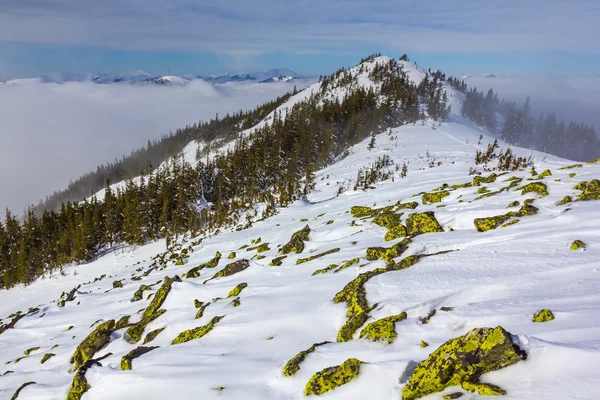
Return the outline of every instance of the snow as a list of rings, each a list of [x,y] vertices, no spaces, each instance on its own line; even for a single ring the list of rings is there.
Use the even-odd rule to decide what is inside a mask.
[[[550,195],[542,198],[512,190],[476,201],[478,187],[458,189],[442,200],[443,208],[422,204],[417,192],[429,192],[445,183],[450,185],[470,182],[475,153],[495,138],[460,118],[455,107],[449,122],[423,121],[377,135],[375,149],[368,151],[369,138],[350,149],[348,156],[317,173],[317,188],[307,199],[278,210],[278,214],[243,231],[225,231],[198,244],[184,266],[170,265],[135,282],[131,278],[137,268],[147,269],[151,257],[166,250],[164,240],[135,248],[114,249],[90,264],[64,267],[64,276],[47,277],[27,286],[0,292],[0,317],[40,305],[40,312],[24,318],[0,337],[0,399],[8,399],[21,384],[28,381],[38,382],[22,391],[19,399],[64,399],[72,380],[69,359],[78,343],[92,330],[91,323],[132,315],[132,322],[149,301],[129,302],[137,287],[181,274],[221,252],[224,256],[216,269],[203,269],[200,277],[176,283],[162,307],[168,311],[146,327],[146,332],[162,327],[167,328],[150,344],[161,347],[133,361],[133,371],[120,371],[120,358],[135,347],[122,340],[122,330],[115,333],[110,344],[96,355],[114,353],[85,375],[92,388],[83,396],[85,400],[191,398],[218,399],[301,399],[305,384],[314,373],[354,357],[366,362],[358,379],[323,396],[327,399],[399,399],[404,383],[400,380],[409,364],[423,360],[441,344],[476,327],[504,326],[528,352],[528,360],[483,376],[483,380],[505,388],[507,400],[570,399],[595,399],[600,388],[600,247],[600,209],[595,201],[556,206],[564,196],[578,193],[572,188],[580,181],[600,177],[600,163],[569,170],[558,169],[574,162],[530,150],[513,148],[516,154],[533,157],[537,172],[550,169],[553,175],[544,179]],[[420,205],[415,211],[433,211],[446,232],[416,236],[405,255],[427,254],[445,250],[455,251],[428,257],[408,269],[378,275],[365,285],[370,306],[377,303],[369,321],[406,311],[409,318],[395,325],[399,336],[391,346],[356,338],[348,343],[335,343],[337,332],[346,320],[346,305],[332,302],[334,295],[361,272],[384,266],[383,261],[366,262],[365,251],[370,246],[390,246],[383,239],[386,230],[366,220],[355,220],[359,226],[352,227],[351,205],[381,206],[416,200]],[[398,165],[408,164],[408,177],[378,183],[372,191],[352,191],[358,170],[386,154]],[[474,231],[473,218],[504,214],[510,201],[534,198],[539,214],[522,218],[518,224],[484,233]],[[270,245],[264,260],[253,259],[248,269],[235,275],[202,283],[229,262],[254,256],[256,252],[237,249],[259,237]],[[303,253],[289,255],[280,267],[268,266],[280,246],[307,223],[313,231]],[[180,331],[203,325],[219,314],[225,316],[207,336],[178,346],[169,344]],[[225,296],[241,281],[249,284],[240,295],[241,305],[235,309],[226,298],[210,304],[200,320],[195,320],[194,299],[206,301]],[[283,377],[282,368],[289,359],[313,343],[332,340],[307,357],[294,377]],[[75,301],[59,309],[54,302],[61,293],[105,273],[109,278],[80,287]],[[360,256],[360,263],[336,273],[312,276],[314,270]],[[532,314],[549,307],[557,317],[554,321],[536,324],[531,321]],[[493,192],[507,185],[503,180],[511,176],[530,178],[528,171],[511,173],[486,186]],[[341,251],[296,266],[297,259],[338,247]],[[320,88],[318,83],[293,97],[280,108],[285,109]],[[22,356],[23,351],[36,345],[42,348],[17,364],[3,364]],[[569,246],[577,238],[588,244],[586,251],[570,251]],[[41,366],[40,359],[56,343],[56,356]],[[417,320],[436,308],[438,312],[426,326]],[[410,68],[411,79],[420,79],[424,70]],[[111,290],[113,281],[124,279],[124,288]],[[238,252],[235,260],[225,259],[231,250]],[[452,312],[438,311],[443,305],[455,307]],[[418,346],[422,339],[431,345],[425,349]],[[336,198],[340,184],[348,189]],[[441,399],[441,393],[423,399]],[[468,393],[463,398],[474,399],[478,397]],[[15,372],[1,376],[7,369]]]

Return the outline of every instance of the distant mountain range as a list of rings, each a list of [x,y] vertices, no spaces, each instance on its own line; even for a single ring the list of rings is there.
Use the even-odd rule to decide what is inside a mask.
[[[43,83],[56,83],[60,84],[70,82],[91,82],[99,84],[148,84],[180,86],[185,85],[194,80],[202,80],[214,84],[222,84],[230,82],[254,82],[261,83],[284,82],[296,80],[308,79],[307,78],[291,70],[283,68],[278,68],[265,71],[245,73],[214,75],[205,76],[188,74],[179,76],[173,76],[169,75],[165,76],[156,75],[144,70],[138,70],[127,73],[119,74],[70,73],[58,73],[35,78],[16,79],[4,81],[0,81],[0,84],[9,85],[15,85],[34,82]]]

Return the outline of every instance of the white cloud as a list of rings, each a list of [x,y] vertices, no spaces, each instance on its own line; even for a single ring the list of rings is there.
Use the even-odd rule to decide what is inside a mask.
[[[214,86],[200,81],[195,81],[184,87],[169,87],[122,85],[107,86],[90,83],[72,83],[60,85],[35,83],[9,87],[0,85],[0,201],[1,210],[6,206],[20,213],[27,204],[36,203],[39,199],[55,190],[65,188],[68,182],[93,169],[98,165],[127,154],[133,149],[145,145],[148,139],[157,138],[170,131],[198,121],[242,109],[248,109],[292,90],[295,83],[275,83],[271,84],[239,83]]]

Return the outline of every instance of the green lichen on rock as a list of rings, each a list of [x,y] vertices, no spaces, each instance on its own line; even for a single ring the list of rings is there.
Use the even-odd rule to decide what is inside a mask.
[[[422,195],[422,203],[425,204],[429,204],[441,202],[443,198],[449,196],[451,192],[447,191],[438,191],[440,192],[436,192],[426,193]]]
[[[371,341],[378,342],[378,341],[383,342],[391,343],[396,339],[397,335],[395,328],[395,324],[407,318],[406,312],[402,312],[402,313],[388,317],[383,318],[369,324],[362,330],[359,336],[361,338],[365,338]]]
[[[585,243],[583,241],[579,240],[575,240],[570,247],[571,250],[578,250],[583,248],[584,249],[587,247]]]
[[[267,251],[270,250],[269,245],[268,243],[263,243],[255,248],[258,253],[262,253]]]
[[[474,224],[478,232],[484,232],[495,229],[499,227],[512,218],[512,216],[507,214],[503,215],[493,216],[491,217],[477,218],[474,220]]]
[[[175,261],[175,266],[183,266],[184,264],[184,260],[182,258],[178,258],[176,262]]]
[[[236,256],[236,252],[233,252],[233,251],[228,255],[228,259],[234,259]]]
[[[222,256],[220,252],[216,251],[215,257],[207,262],[195,267],[191,269],[185,274],[185,278],[189,279],[190,278],[196,278],[200,276],[200,271],[205,268],[215,268],[217,267]]]
[[[532,320],[537,323],[546,322],[550,321],[555,319],[555,318],[552,312],[548,309],[542,309],[542,310],[534,314]]]
[[[429,211],[430,212],[418,213],[414,213],[408,216],[406,222],[406,226],[407,232],[409,236],[414,236],[426,233],[443,232],[443,230],[436,218],[433,212]]]
[[[334,272],[335,273],[336,273],[355,264],[357,264],[360,262],[359,258],[356,258],[349,260],[342,263]]]
[[[328,341],[323,341],[325,342],[316,343],[307,349],[300,352],[288,361],[284,367],[283,371],[283,375],[287,377],[293,376],[300,369],[300,365],[306,358],[309,354],[315,351],[319,347],[331,343]]]
[[[118,281],[114,281],[112,285],[113,287],[113,289],[120,288],[124,287],[123,286],[123,282],[120,280],[116,280]]]
[[[134,292],[133,301],[139,301],[143,299],[144,294],[143,292],[151,289],[149,286],[142,284],[136,292]]]
[[[541,182],[532,182],[522,187],[521,195],[524,195],[528,193],[536,193],[542,196],[548,196],[547,185]]]
[[[249,260],[245,259],[239,260],[226,265],[222,270],[216,273],[213,277],[203,283],[205,283],[214,279],[230,276],[245,270],[250,266]]]
[[[51,353],[45,353],[41,359],[40,363],[43,364],[51,358],[55,356],[57,354]]]
[[[389,228],[384,237],[385,241],[391,241],[399,238],[404,237],[408,234],[407,233],[406,227],[401,224],[396,225],[396,226]]]
[[[495,328],[477,328],[460,337],[449,340],[432,353],[426,360],[417,365],[409,381],[402,391],[402,400],[413,400],[429,394],[442,391],[447,387],[460,385],[464,382],[477,383],[482,374],[512,365],[526,357],[523,351],[513,342],[510,334],[499,326]]]
[[[72,384],[67,395],[66,400],[80,400],[84,393],[88,391],[91,387],[88,382],[85,376],[87,370],[93,366],[102,366],[100,361],[112,355],[112,353],[108,353],[103,356],[99,358],[95,359],[90,359],[85,362],[77,371],[73,379]]]
[[[446,400],[452,400],[457,399],[463,396],[463,393],[461,392],[456,392],[446,395],[444,395],[443,399]]]
[[[281,256],[273,258],[269,265],[272,266],[281,266],[282,264],[282,260],[286,258],[288,256]]]
[[[248,284],[244,282],[239,284],[230,291],[227,297],[228,298],[239,296],[239,295],[243,289],[245,289],[248,285]]]
[[[131,316],[127,315],[122,317],[116,322],[115,327],[115,331],[121,329],[125,328],[130,326],[129,321],[130,317]]]
[[[430,345],[426,342],[422,340],[421,339],[420,346],[422,348],[430,347],[428,346]]]
[[[234,307],[239,307],[241,304],[241,299],[240,301],[239,297],[237,297],[231,301],[230,304]]]
[[[294,233],[291,238],[289,242],[284,245],[280,250],[280,254],[285,255],[291,253],[301,253],[305,248],[304,241],[309,241],[309,235],[311,231],[310,227],[307,224],[303,229]]]
[[[514,201],[510,203],[507,207],[508,208],[516,207],[520,205],[520,202],[518,201]]]
[[[376,216],[372,221],[374,223],[378,225],[389,229],[390,228],[400,225],[400,220],[402,213],[398,214],[391,212],[383,212]]]
[[[490,384],[486,383],[476,382],[462,382],[461,386],[465,390],[473,392],[477,392],[479,395],[486,396],[501,396],[506,394],[506,391],[495,385]]]
[[[513,219],[509,221],[501,226],[501,228],[504,228],[518,223],[521,221],[518,219]]]
[[[219,321],[225,317],[223,316],[214,316],[208,324],[181,332],[172,342],[173,345],[178,344],[184,343],[189,341],[201,338],[210,332]]]
[[[92,359],[96,352],[100,350],[110,342],[110,338],[115,329],[115,320],[109,320],[97,326],[94,331],[89,334],[77,347],[73,355],[70,360],[70,363],[73,364],[73,370],[77,370],[88,360]]]
[[[419,321],[421,324],[425,324],[429,323],[430,319],[436,314],[436,310],[434,309],[430,311],[427,316],[424,317],[419,319]]]
[[[487,177],[482,177],[476,174],[473,178],[473,186],[480,186],[482,182],[483,183],[489,184],[495,182],[497,178],[497,176],[494,172]]]
[[[140,321],[129,327],[124,336],[125,340],[132,344],[140,341],[146,326],[167,311],[160,308],[168,295],[174,282],[181,282],[181,279],[177,275],[173,278],[165,277],[162,285],[158,290],[150,303],[143,313]]]
[[[552,176],[552,174],[550,170],[546,169],[540,175],[539,173],[538,179],[542,179],[549,176]]]
[[[410,243],[410,239],[408,237],[402,241],[393,245],[389,248],[381,247],[371,247],[366,250],[366,258],[370,261],[374,261],[380,259],[390,262],[394,258],[399,257],[407,248]]]
[[[41,348],[39,347],[34,347],[30,348],[24,351],[24,355],[27,356],[29,356],[32,352],[37,351]]]
[[[569,178],[574,178],[576,175],[576,173],[570,173],[569,176]]]
[[[146,344],[154,340],[161,332],[165,330],[165,327],[164,327],[152,331],[147,334],[144,339],[143,344]]]
[[[584,166],[581,164],[574,164],[572,165],[571,165],[560,168],[560,170],[566,170],[576,168],[580,168]]]
[[[456,189],[472,187],[473,185],[473,183],[471,182],[466,182],[468,183],[460,184],[456,184],[451,186],[452,189],[456,190]]]
[[[596,179],[588,182],[584,180],[574,187],[574,189],[582,191],[582,193],[577,196],[576,200],[581,201],[600,200],[600,181]]]
[[[478,195],[479,194],[489,193],[490,191],[490,190],[486,188],[488,187],[480,187],[477,191]]]
[[[305,263],[324,256],[340,251],[340,248],[334,248],[323,252],[306,258],[298,259],[296,262],[297,266],[299,264]]]
[[[202,302],[198,302],[200,303],[197,308],[198,310],[196,314],[195,319],[201,319],[205,310],[211,303],[209,302],[206,303]]]
[[[19,388],[18,388],[11,398],[11,400],[17,400],[22,390],[31,385],[36,384],[36,382],[32,381],[22,384]]]
[[[155,349],[160,348],[157,346],[153,346],[147,347],[143,346],[139,346],[121,358],[120,369],[123,370],[132,370],[132,360],[133,360]]]
[[[355,358],[350,358],[338,366],[330,367],[318,372],[310,379],[306,385],[304,393],[306,396],[313,395],[321,395],[334,389],[350,382],[358,376],[360,372],[360,367],[363,362]]]
[[[338,264],[331,264],[326,267],[321,269],[315,270],[312,275],[326,274],[328,272],[334,269],[338,268]]]
[[[372,208],[364,206],[353,206],[351,209],[351,213],[354,218],[359,218],[371,216],[373,211]]]
[[[413,209],[417,208],[419,204],[418,203],[413,201],[414,202],[401,203],[399,200],[395,205],[398,210],[405,209]]]

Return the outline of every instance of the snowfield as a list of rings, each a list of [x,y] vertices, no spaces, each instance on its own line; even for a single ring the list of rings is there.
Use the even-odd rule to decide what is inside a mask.
[[[452,190],[439,203],[423,204],[421,194],[442,186],[469,183],[476,150],[484,150],[494,137],[460,118],[455,107],[449,121],[439,124],[431,121],[403,126],[377,135],[375,149],[367,151],[370,138],[351,148],[347,156],[317,173],[317,189],[306,198],[245,230],[222,232],[197,244],[181,266],[170,260],[165,268],[149,272],[153,257],[167,250],[164,240],[135,248],[114,248],[90,264],[64,267],[64,274],[45,278],[29,286],[0,291],[0,319],[7,325],[9,314],[40,307],[0,335],[0,399],[9,399],[24,382],[36,382],[20,391],[19,399],[65,399],[74,378],[69,361],[77,345],[101,322],[130,315],[130,322],[136,322],[165,277],[183,276],[188,270],[212,259],[217,251],[223,255],[217,267],[201,269],[199,277],[175,282],[162,307],[166,312],[151,322],[143,333],[165,328],[148,346],[160,347],[135,359],[131,371],[121,371],[121,357],[137,347],[124,339],[125,328],[112,333],[110,343],[94,356],[112,354],[85,374],[91,388],[82,398],[86,400],[113,399],[303,399],[306,383],[317,372],[353,357],[365,362],[357,379],[321,396],[325,399],[398,399],[415,363],[421,362],[444,342],[479,327],[504,327],[527,353],[527,360],[482,376],[482,380],[504,388],[507,400],[597,399],[600,385],[600,201],[579,201],[559,206],[565,196],[577,197],[576,183],[600,178],[600,163],[560,170],[574,162],[523,149],[512,149],[519,155],[532,156],[537,173],[549,169],[553,175],[538,180],[547,185],[548,196],[514,190],[532,181],[529,169],[500,176],[492,183]],[[410,214],[432,210],[445,232],[417,235],[401,257],[450,251],[424,258],[409,268],[377,275],[365,284],[369,306],[376,305],[367,321],[348,342],[335,342],[339,330],[346,322],[347,305],[332,298],[360,273],[386,266],[383,260],[367,261],[366,248],[396,244],[384,240],[386,229],[373,223],[371,218],[354,218],[350,212],[352,206],[384,207],[414,201],[417,209],[403,209],[402,224]],[[353,190],[358,170],[387,154],[396,165],[408,165],[408,176],[380,182],[371,191]],[[475,231],[473,219],[503,214],[520,207],[507,208],[509,203],[532,198],[538,214],[522,217],[517,224],[484,232]],[[404,311],[409,318],[395,324],[398,337],[391,345],[358,338],[360,331],[369,323]],[[311,232],[303,253],[288,255],[279,267],[269,265],[292,235],[309,224]],[[181,344],[170,344],[180,332],[208,324],[215,316],[225,316],[204,337]],[[284,377],[282,369],[290,359],[314,343],[330,341],[306,357],[294,377]],[[250,259],[248,269],[203,283],[231,262]],[[484,397],[455,387],[422,398],[433,400],[458,391],[464,400]],[[483,185],[492,193],[508,186],[512,176],[523,178],[522,184],[492,196],[476,200]],[[313,275],[316,270],[357,258],[359,262],[337,272]],[[556,316],[551,322],[533,323],[532,315],[547,307]],[[55,300],[81,283],[74,300],[59,308]],[[248,283],[239,296],[240,305],[236,308],[227,294],[240,283]],[[262,253],[242,247],[259,238],[270,249]],[[300,265],[295,261],[336,248],[340,250]],[[140,301],[130,301],[139,286],[152,285]],[[195,299],[209,303],[200,319],[196,319]],[[570,250],[575,239],[587,243],[586,249]],[[419,322],[433,310],[437,311],[426,325]],[[39,362],[45,353],[56,354],[43,364]],[[123,287],[113,288],[113,281],[122,280]],[[32,347],[40,347],[16,363]],[[104,280],[85,284],[104,274]],[[336,197],[340,185],[346,190]]]

